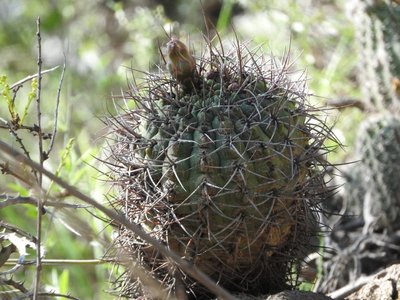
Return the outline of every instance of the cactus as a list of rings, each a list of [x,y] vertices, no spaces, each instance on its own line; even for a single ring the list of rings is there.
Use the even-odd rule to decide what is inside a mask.
[[[399,258],[392,247],[397,242],[387,233],[399,228],[400,214],[400,191],[399,186],[400,164],[400,120],[399,115],[400,101],[400,6],[397,0],[350,0],[351,17],[354,22],[359,49],[359,66],[358,79],[364,105],[359,107],[365,108],[366,117],[359,127],[355,150],[351,157],[352,164],[343,167],[344,181],[339,199],[346,205],[346,212],[350,215],[340,220],[334,219],[332,223],[337,225],[326,240],[327,247],[333,247],[339,255],[327,256],[323,265],[324,273],[316,290],[325,293],[337,290],[363,274],[368,275],[377,272],[383,265],[391,264]],[[357,217],[361,215],[364,220],[364,228]]]
[[[396,152],[400,142],[397,138],[398,130],[398,119],[396,115],[400,108],[400,5],[390,0],[354,0],[354,19],[356,27],[356,32],[360,47],[360,66],[359,79],[364,99],[368,102],[371,109],[379,114],[368,118],[361,126],[358,139],[357,154],[361,159],[361,164],[363,188],[364,193],[362,197],[363,215],[367,228],[374,222],[376,228],[391,227],[398,218],[397,208],[393,207],[400,195],[396,188],[395,180],[398,176],[400,169],[396,167],[396,162],[399,158]]]
[[[398,116],[386,114],[373,117],[363,123],[360,129],[360,135],[357,144],[357,151],[361,157],[360,167],[363,171],[363,182],[365,193],[363,208],[363,214],[367,230],[371,225],[373,229],[381,229],[385,228],[391,230],[400,229],[400,188],[399,184],[400,164],[400,119]]]
[[[166,73],[148,74],[143,83],[131,86],[125,98],[135,103],[135,107],[107,120],[112,129],[109,164],[112,178],[119,191],[114,206],[149,234],[192,263],[220,285],[234,292],[244,292],[255,295],[282,290],[290,284],[294,265],[313,247],[310,241],[318,232],[316,213],[327,189],[323,178],[327,161],[321,157],[326,151],[324,141],[331,137],[329,128],[311,112],[322,113],[308,105],[303,80],[290,81],[287,57],[280,63],[273,57],[267,58],[240,45],[229,51],[208,44],[210,50],[197,61],[196,76],[189,76],[194,81],[191,90]],[[117,248],[143,266],[171,292],[175,292],[177,283],[182,281],[186,291],[195,299],[210,299],[211,294],[147,244],[121,226],[115,243]],[[131,281],[122,293],[132,297],[142,296],[149,297],[146,287],[135,281],[128,270],[127,279]]]
[[[373,109],[380,110],[400,109],[400,11],[400,5],[397,4],[390,0],[355,0],[353,17],[356,27],[356,34],[360,48],[359,81],[363,92],[363,96]]]
[[[354,162],[354,160],[358,160],[358,158],[353,160],[350,164],[346,164],[338,167],[341,176],[336,176],[334,183],[333,181],[334,187],[338,188],[338,193],[335,194],[333,199],[328,203],[324,203],[328,210],[334,212],[338,212],[345,208],[346,214],[353,216],[362,216],[363,199],[364,199],[366,191],[365,190],[366,188],[364,180],[364,170],[360,163]]]

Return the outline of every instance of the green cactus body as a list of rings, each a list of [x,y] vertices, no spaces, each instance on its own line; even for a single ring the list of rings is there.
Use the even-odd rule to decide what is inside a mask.
[[[365,100],[368,101],[372,108],[380,110],[400,109],[400,84],[399,86],[400,75],[400,5],[396,4],[390,0],[356,0],[354,3],[355,10],[354,17],[356,28],[357,37],[360,47],[360,67],[359,78]]]
[[[267,59],[236,49],[224,55],[213,48],[213,56],[201,58],[199,77],[195,90],[183,91],[177,83],[168,79],[165,74],[149,77],[143,85],[130,89],[130,97],[137,104],[134,109],[109,120],[116,133],[115,142],[111,149],[113,177],[121,186],[117,207],[133,221],[197,267],[221,285],[232,291],[259,294],[283,289],[287,286],[293,262],[304,257],[305,252],[311,249],[310,240],[317,232],[316,210],[326,188],[323,179],[325,160],[320,159],[320,151],[330,131],[316,118],[312,117],[305,101],[306,95],[303,89],[287,79],[285,66],[279,67],[266,63]],[[122,227],[116,244],[138,257],[139,261],[167,286],[173,289],[173,277],[170,264],[145,242],[133,237]],[[187,289],[197,299],[211,299],[209,293],[186,275],[181,275]]]
[[[368,229],[372,224],[374,228],[394,230],[400,228],[400,190],[399,185],[400,163],[400,117],[386,114],[374,117],[362,124],[360,131],[360,136],[357,147],[358,152],[361,156],[361,161],[360,166],[363,171],[363,181],[365,193],[363,208],[363,215]]]
[[[356,167],[361,172],[352,172],[347,183],[349,200],[361,204],[367,230],[373,222],[376,227],[390,229],[398,220],[399,210],[394,206],[400,194],[397,190],[397,180],[400,169],[396,166],[399,159],[398,150],[400,142],[397,138],[398,132],[398,114],[400,107],[400,5],[388,0],[355,0],[353,18],[355,22],[357,37],[360,47],[360,66],[359,79],[365,101],[369,102],[369,109],[379,114],[368,118],[360,126],[356,156],[360,157],[361,161],[360,165]],[[349,189],[358,189],[352,193]],[[351,195],[360,198],[355,200]]]

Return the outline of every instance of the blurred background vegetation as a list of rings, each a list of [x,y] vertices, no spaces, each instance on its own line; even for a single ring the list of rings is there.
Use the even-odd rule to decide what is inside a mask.
[[[123,1],[101,0],[73,1],[69,0],[46,1],[4,0],[0,2],[0,75],[6,75],[9,85],[37,72],[37,52],[36,19],[41,18],[43,70],[66,63],[66,71],[61,93],[58,130],[55,147],[44,167],[54,171],[62,164],[59,175],[72,185],[106,205],[110,186],[104,183],[101,173],[102,165],[96,158],[101,158],[106,129],[101,121],[102,116],[114,113],[112,97],[127,89],[131,69],[146,71],[164,67],[158,47],[163,48],[168,39],[166,33],[173,33],[188,42],[198,56],[204,47],[200,36],[209,29],[215,27],[224,41],[232,44],[235,32],[242,41],[250,41],[250,47],[260,46],[264,52],[270,52],[279,57],[289,50],[296,69],[306,71],[313,104],[323,107],[329,99],[360,98],[356,76],[357,54],[355,48],[353,24],[346,14],[346,1],[320,0],[231,0],[175,1],[169,0]],[[98,213],[91,208],[53,210],[43,216],[43,243],[47,259],[98,259],[103,257],[111,241],[112,229],[97,217]],[[105,264],[60,264],[44,265],[41,284],[49,290],[68,293],[81,299],[113,299],[109,292],[112,266]],[[355,130],[363,115],[356,110],[337,111],[331,108],[328,123],[336,123],[335,132],[344,145],[349,145],[347,153],[351,152]],[[62,67],[43,76],[42,89],[43,129],[50,130],[53,126],[55,105]],[[0,209],[0,220],[14,224],[35,236],[36,206],[25,204]],[[0,177],[0,193],[31,195],[31,187],[3,173]],[[31,89],[29,82],[19,91],[16,106],[18,111],[23,111]],[[37,147],[31,134],[21,135],[27,142],[32,158],[37,159]],[[18,148],[16,141],[6,130],[0,128],[0,139]],[[6,101],[0,100],[0,120],[10,120]],[[18,274],[19,278],[30,282],[35,270],[33,266]],[[346,152],[331,153],[331,160],[335,162],[343,161]],[[31,105],[27,123],[35,124],[34,105]],[[53,185],[51,192],[56,195],[64,192]],[[65,194],[66,203],[80,203]],[[205,27],[204,16],[208,21]]]

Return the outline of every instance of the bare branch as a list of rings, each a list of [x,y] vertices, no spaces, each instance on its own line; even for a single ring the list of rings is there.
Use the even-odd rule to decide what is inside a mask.
[[[0,220],[0,228],[4,228],[12,232],[14,232],[21,236],[25,237],[29,240],[35,243],[37,243],[37,238],[32,235],[26,232],[15,226],[4,222]]]
[[[23,125],[15,125],[11,123],[13,122],[4,122],[4,124],[0,124],[0,128],[4,129],[8,129],[11,131],[15,131],[20,129],[24,129],[29,131],[35,135],[36,132],[37,134],[39,130],[37,126],[35,125],[31,126]],[[53,136],[49,133],[43,133],[42,131],[42,136],[44,140],[49,139]]]
[[[6,174],[8,174],[21,181],[22,182],[26,183],[26,184],[31,186],[35,183],[31,181],[29,177],[25,176],[23,176],[25,175],[17,172],[19,171],[14,169],[12,165],[10,168],[10,164],[8,161],[4,163],[0,163],[0,169],[1,173]]]
[[[0,285],[7,285],[16,289],[23,293],[27,293],[29,292],[23,285],[23,283],[19,282],[17,282],[12,279],[7,280],[0,278]]]
[[[103,259],[89,259],[83,260],[63,259],[42,259],[42,265],[45,266],[52,266],[69,265],[67,266],[74,265],[97,265],[109,263],[113,260]],[[18,259],[10,259],[5,263],[4,264],[5,266],[9,265],[13,265],[17,263],[18,263]]]
[[[0,201],[0,209],[4,208],[5,207],[14,205],[19,204],[26,204],[37,205],[37,201],[39,201],[35,198],[31,197],[16,196],[12,197],[6,194],[2,194],[1,196],[0,194],[0,200],[4,201]],[[54,207],[59,208],[71,208],[75,209],[82,208],[87,208],[91,207],[87,205],[82,205],[67,203],[62,202],[58,201],[45,201],[44,206]]]
[[[80,299],[69,295],[57,293],[53,292],[55,293],[38,293],[38,296],[45,297],[43,296],[52,297],[59,297],[67,299],[79,300]]]
[[[37,77],[37,96],[36,100],[38,129],[39,150],[39,154],[40,166],[42,167],[45,159],[43,151],[43,142],[41,122],[41,93],[42,71],[41,43],[40,22],[40,17],[38,17],[36,22],[37,28],[37,33],[36,31],[38,46],[38,57],[37,64],[38,68]],[[37,217],[36,228],[37,240],[36,263],[36,268],[34,284],[33,293],[33,300],[38,299],[38,294],[40,282],[41,268],[41,237],[42,215],[42,211],[43,207],[42,202],[40,198],[38,198],[37,205]],[[42,188],[42,184],[43,176],[41,172],[39,172],[39,179],[38,183],[40,188]]]
[[[45,157],[48,157],[54,145],[55,138],[56,138],[58,122],[58,116],[60,99],[61,91],[62,86],[65,72],[66,66],[66,58],[64,54],[64,62],[61,76],[57,92],[56,105],[54,117],[53,133],[52,131],[50,145],[46,154]]]
[[[343,98],[345,99],[334,99],[328,100],[326,104],[329,106],[331,106],[341,110],[348,108],[357,108],[362,111],[364,111],[368,108],[366,106],[362,101],[355,99],[347,98]]]
[[[30,75],[17,82],[16,82],[10,86],[10,89],[14,89],[19,87],[23,85],[24,83],[33,79],[39,76],[37,72],[36,74]],[[59,68],[59,66],[57,66],[50,69],[45,70],[41,72],[42,75],[53,71]]]

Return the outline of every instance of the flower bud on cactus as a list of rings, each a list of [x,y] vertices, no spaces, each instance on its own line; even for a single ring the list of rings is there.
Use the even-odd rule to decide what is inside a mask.
[[[230,51],[215,48],[209,44],[209,52],[197,60],[197,83],[191,90],[186,89],[177,72],[148,75],[143,84],[131,86],[126,97],[135,103],[135,107],[107,120],[113,129],[109,163],[113,180],[119,191],[114,206],[145,231],[202,271],[221,286],[233,292],[245,292],[254,295],[286,289],[293,281],[294,266],[316,245],[311,242],[318,229],[316,213],[326,191],[323,175],[327,162],[320,156],[326,153],[324,142],[331,132],[320,119],[313,115],[317,110],[308,106],[303,80],[291,81],[289,77],[288,61],[285,57],[280,64],[274,57],[264,57],[240,45]],[[191,298],[211,299],[210,293],[147,243],[121,227],[116,242],[116,247],[131,255],[169,290],[174,293],[180,281]],[[149,297],[147,289],[133,280],[128,270],[129,288],[125,288],[125,293],[133,297],[140,294]],[[194,62],[190,57],[185,62]],[[171,49],[180,45],[174,44]]]
[[[195,79],[196,65],[194,57],[190,54],[188,49],[184,43],[173,37],[167,44],[167,60],[168,58],[167,66],[170,73],[178,82],[188,89],[191,89],[195,83],[194,81]]]

